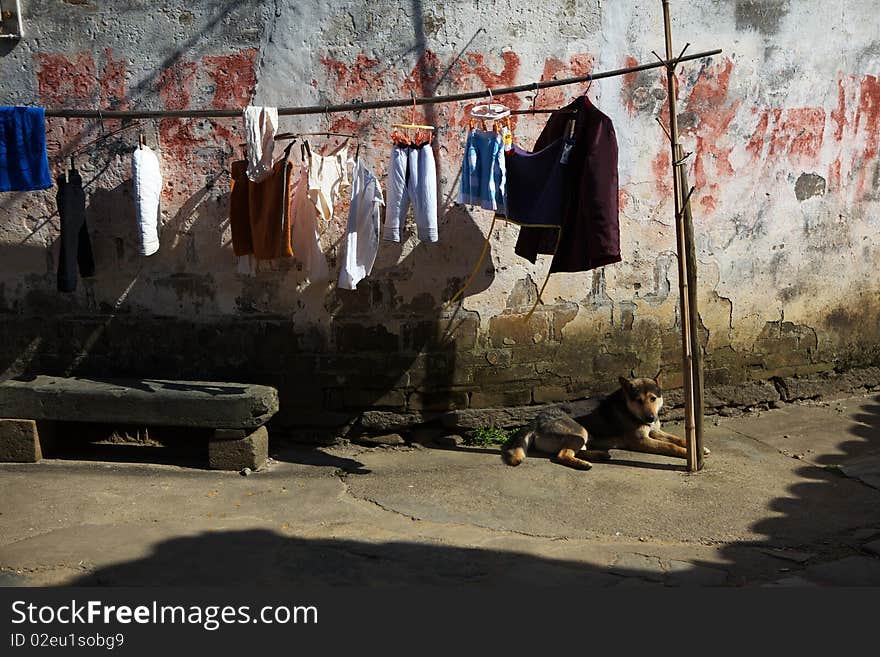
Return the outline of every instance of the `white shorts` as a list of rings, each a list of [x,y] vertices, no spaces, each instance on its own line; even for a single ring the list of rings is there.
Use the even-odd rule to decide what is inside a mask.
[[[413,207],[413,213],[417,227],[419,239],[424,242],[438,242],[436,168],[431,143],[420,146],[403,146],[395,144],[392,148],[387,177],[386,215],[383,234],[383,240],[400,242],[400,234],[410,203]]]

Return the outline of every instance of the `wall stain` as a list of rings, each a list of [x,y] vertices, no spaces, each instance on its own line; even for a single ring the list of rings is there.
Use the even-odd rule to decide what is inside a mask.
[[[817,174],[804,172],[798,178],[794,189],[796,197],[799,201],[803,201],[809,198],[817,196],[823,196],[826,191],[826,180],[821,176]]]
[[[772,35],[779,31],[782,20],[790,11],[790,0],[736,0],[735,14],[736,30],[756,30],[764,35]]]

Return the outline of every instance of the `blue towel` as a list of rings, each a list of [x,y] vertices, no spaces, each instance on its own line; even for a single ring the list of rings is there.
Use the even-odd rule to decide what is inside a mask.
[[[45,109],[37,107],[0,107],[0,192],[9,191],[27,191],[47,189],[54,185],[50,174],[46,148],[45,119]]]

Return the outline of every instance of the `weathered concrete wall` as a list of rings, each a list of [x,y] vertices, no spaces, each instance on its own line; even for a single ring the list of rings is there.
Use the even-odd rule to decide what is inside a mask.
[[[242,273],[235,264],[226,217],[230,162],[242,156],[240,120],[165,120],[142,123],[149,142],[160,151],[165,178],[160,252],[149,259],[137,256],[129,159],[136,131],[109,140],[76,158],[88,184],[90,227],[99,270],[71,296],[55,292],[58,228],[53,191],[0,197],[0,371],[230,379],[275,384],[281,389],[282,423],[342,423],[365,407],[410,411],[553,401],[603,391],[623,372],[680,372],[676,260],[668,148],[655,118],[667,119],[663,74],[656,70],[593,83],[589,95],[615,121],[620,149],[622,263],[584,274],[554,274],[538,313],[523,322],[549,262],[532,265],[512,254],[518,228],[502,223],[495,228],[485,266],[456,312],[441,308],[472,270],[491,222],[489,213],[452,205],[467,120],[462,103],[420,108],[418,117],[439,126],[436,150],[443,202],[439,245],[382,243],[374,274],[354,292],[306,285],[297,261],[261,263],[256,273]],[[876,12],[864,2],[673,0],[674,34],[694,51],[724,48],[724,54],[680,68],[680,120],[694,184],[701,326],[710,386],[880,362],[880,298],[878,294],[880,59]],[[283,106],[472,90],[610,69],[652,59],[663,47],[661,3],[596,0],[443,2],[288,1],[108,2],[25,2],[27,39],[2,50],[1,102],[51,107],[240,108],[250,102]],[[383,175],[390,123],[409,114],[396,111],[282,119],[282,130],[338,129],[357,132],[376,173]],[[60,172],[70,151],[99,134],[98,121],[49,120],[49,149],[53,169]],[[347,206],[324,229],[322,242],[334,272]],[[546,116],[519,117],[517,139],[530,146]],[[538,107],[557,107],[582,89],[560,88],[540,92]],[[529,104],[523,96],[503,99],[514,108]]]

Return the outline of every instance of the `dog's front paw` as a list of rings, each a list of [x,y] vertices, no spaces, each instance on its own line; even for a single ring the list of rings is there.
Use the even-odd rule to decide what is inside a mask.
[[[703,447],[703,455],[706,456],[710,455],[711,453],[711,452],[708,447]]]

